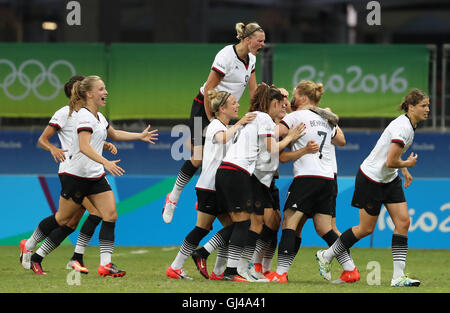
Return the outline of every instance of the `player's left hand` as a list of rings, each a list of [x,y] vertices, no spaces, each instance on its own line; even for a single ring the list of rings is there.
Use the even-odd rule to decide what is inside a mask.
[[[155,140],[156,142],[158,139],[159,134],[158,133],[158,129],[153,130],[149,131],[151,125],[147,125],[149,126],[142,132],[142,136],[141,140],[147,142],[152,143],[150,144],[155,144]]]

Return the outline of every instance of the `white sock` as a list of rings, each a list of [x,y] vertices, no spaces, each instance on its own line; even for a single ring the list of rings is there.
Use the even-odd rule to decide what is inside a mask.
[[[169,200],[173,202],[178,202],[180,196],[183,189],[178,187],[175,183],[174,187],[169,196]]]
[[[104,252],[106,253],[100,253],[100,265],[104,266],[110,263],[111,263],[111,259],[112,255],[111,253]]]
[[[407,262],[399,261],[394,261],[393,264],[393,279],[395,279],[399,277],[404,276],[404,271],[406,263]]]
[[[28,239],[25,244],[25,248],[28,250],[33,251],[36,246],[38,242],[37,242],[32,238],[34,237],[32,237]]]
[[[184,255],[180,250],[177,255],[173,262],[172,262],[171,266],[174,270],[182,268],[184,264],[188,257],[189,256]]]

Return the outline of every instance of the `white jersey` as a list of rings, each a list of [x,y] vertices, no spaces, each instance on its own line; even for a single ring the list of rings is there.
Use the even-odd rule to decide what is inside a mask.
[[[398,175],[398,168],[388,168],[386,165],[387,158],[391,143],[394,142],[399,143],[403,148],[402,155],[411,145],[414,138],[414,129],[408,116],[404,114],[393,120],[385,129],[370,154],[363,162],[360,167],[361,171],[369,178],[376,182],[383,183],[387,183],[393,181]]]
[[[231,143],[230,139],[225,145],[221,142],[217,142],[215,138],[216,134],[227,131],[227,127],[218,119],[215,119],[208,125],[205,137],[205,144],[203,149],[202,170],[196,185],[196,189],[212,191],[215,191],[215,178],[217,169],[219,166],[226,153],[227,148]]]
[[[335,150],[336,150],[334,144],[332,144],[330,148],[330,154],[332,162],[333,170],[334,174],[337,175],[337,170],[338,172],[337,165],[336,153]]]
[[[69,150],[72,144],[74,129],[77,118],[77,112],[74,110],[69,118],[69,106],[65,106],[60,109],[54,113],[50,120],[48,124],[49,125],[56,128],[58,137],[61,144],[61,149],[65,150]],[[69,158],[68,152],[65,152],[66,159],[62,162],[60,162],[58,173],[64,172],[67,166]]]
[[[272,182],[274,175],[278,168],[279,164],[279,153],[271,154],[267,149],[266,140],[266,136],[258,136],[258,144],[259,150],[256,162],[254,174],[260,182],[269,188]],[[271,127],[274,131],[276,124],[271,119]],[[279,138],[275,138],[277,143]]]
[[[331,140],[336,134],[336,128],[330,126],[327,120],[321,117],[316,113],[310,110],[298,110],[286,115],[281,122],[282,123],[289,128],[295,127],[302,123],[306,124],[305,135],[299,138],[293,145],[292,150],[296,151],[306,146],[309,141],[314,140],[319,146],[319,152],[312,154],[308,153],[294,161],[293,169],[294,173],[294,177],[300,177],[304,176],[313,177],[318,177],[330,179],[334,179],[334,174],[332,154],[332,147]]]
[[[239,101],[248,83],[250,76],[255,71],[256,57],[250,53],[248,55],[248,64],[238,56],[234,45],[228,45],[219,51],[215,57],[211,70],[212,70],[219,74],[222,78],[219,84],[215,88],[216,91],[226,91],[230,93]],[[200,88],[200,92],[204,95],[204,88],[206,83]]]
[[[74,131],[73,143],[70,152],[70,160],[64,173],[84,178],[99,178],[105,175],[105,173],[103,165],[91,159],[81,152],[79,143],[78,134],[81,131],[88,131],[92,133],[91,137],[90,144],[98,154],[102,155],[104,144],[107,137],[107,129],[109,125],[102,113],[98,112],[98,118],[86,108],[83,108],[78,111],[77,120]]]
[[[255,119],[240,128],[235,135],[223,161],[234,164],[252,175],[255,169],[259,148],[259,142],[258,138],[261,137],[274,136],[274,124],[271,118],[267,113],[256,111],[250,113],[256,113]]]

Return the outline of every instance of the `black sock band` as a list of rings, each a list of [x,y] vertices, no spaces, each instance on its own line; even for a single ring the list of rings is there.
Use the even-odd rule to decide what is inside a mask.
[[[194,166],[190,160],[187,160],[183,165],[180,170],[177,176],[176,183],[175,183],[179,188],[183,189],[184,187],[190,180],[194,175],[198,169],[198,168]]]
[[[289,229],[286,229],[282,230],[282,235],[280,240],[279,247],[278,246],[279,251],[278,253],[289,255],[295,253],[296,249],[295,250],[296,242],[296,232],[293,230]]]
[[[88,217],[83,224],[80,230],[80,233],[83,233],[90,237],[92,236],[95,231],[96,228],[102,220],[100,217],[93,215],[89,215]]]
[[[197,226],[186,236],[185,240],[186,239],[192,246],[193,244],[196,248],[197,247],[199,243],[209,232],[209,230],[204,229]]]
[[[115,222],[113,222],[103,221],[100,229],[99,236],[99,240],[105,240],[114,242],[115,238]]]
[[[54,230],[59,227],[59,226],[56,220],[55,215],[52,215],[44,219],[40,222],[38,227],[42,233],[46,237]]]
[[[341,236],[340,238],[346,249],[350,249],[359,239],[356,238],[352,230],[352,228],[350,228],[344,232]]]
[[[330,246],[340,237],[333,231],[335,230],[330,230],[329,232],[322,236],[322,239],[326,242],[328,246]]]
[[[301,237],[296,237],[295,246],[295,253],[296,255],[299,250],[301,245],[302,239]]]

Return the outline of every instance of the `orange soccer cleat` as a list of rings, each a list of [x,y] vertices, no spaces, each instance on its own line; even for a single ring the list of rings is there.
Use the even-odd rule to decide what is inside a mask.
[[[125,276],[126,272],[122,270],[119,270],[113,263],[109,263],[109,264],[102,266],[101,264],[98,268],[97,273],[101,276],[105,277],[108,276],[117,277],[121,277]]]
[[[71,268],[83,274],[88,274],[89,272],[88,268],[83,265],[77,260],[70,260],[67,265],[67,266],[69,269]]]
[[[212,272],[210,276],[209,274],[209,280],[223,280],[224,274],[225,273],[220,273],[222,274],[218,275],[213,272]]]
[[[194,280],[184,272],[183,268],[177,269],[173,269],[170,265],[166,271],[166,276],[173,279],[183,279]]]
[[[344,283],[352,283],[360,280],[360,274],[356,267],[351,271],[343,271],[339,279],[338,279],[332,282],[335,284]]]

